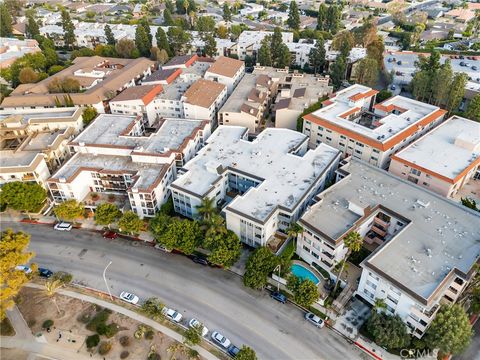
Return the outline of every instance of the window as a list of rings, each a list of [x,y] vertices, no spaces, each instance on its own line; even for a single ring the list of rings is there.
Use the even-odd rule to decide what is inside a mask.
[[[369,291],[365,289],[364,288],[364,292],[369,298],[373,299],[374,298],[374,294]]]
[[[377,287],[378,286],[369,280],[367,280],[366,283],[367,285],[371,287],[371,288],[375,290]]]
[[[410,173],[414,175],[419,176],[421,175],[421,171],[417,170],[418,169],[411,168],[410,171]]]

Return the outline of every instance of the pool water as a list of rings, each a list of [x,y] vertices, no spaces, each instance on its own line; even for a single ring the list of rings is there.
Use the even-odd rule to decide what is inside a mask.
[[[309,279],[316,285],[321,281],[309,270],[303,266],[298,264],[293,264],[291,268],[291,270],[292,274],[302,279]]]

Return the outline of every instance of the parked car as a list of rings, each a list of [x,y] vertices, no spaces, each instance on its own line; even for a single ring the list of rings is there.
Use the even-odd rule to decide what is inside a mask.
[[[204,258],[197,256],[192,256],[191,258],[193,262],[197,263],[198,264],[206,266],[209,265],[208,261]]]
[[[228,349],[231,344],[231,341],[223,335],[217,331],[214,331],[211,336],[211,339],[217,344],[226,349]]]
[[[162,314],[169,319],[177,323],[179,323],[182,319],[182,315],[176,311],[172,309],[165,307],[162,310]]]
[[[19,265],[14,269],[25,272],[27,274],[28,274],[32,273],[32,269],[29,267],[25,265]]]
[[[305,319],[311,323],[315,326],[319,328],[320,328],[324,327],[325,323],[324,322],[321,318],[314,314],[310,312],[309,312],[305,314]]]
[[[479,69],[478,68],[477,66],[472,66],[471,69],[475,71]]]
[[[72,228],[72,224],[70,223],[64,222],[60,222],[56,224],[55,223],[54,229],[60,231],[70,231]]]
[[[390,87],[391,90],[396,90],[396,85],[392,84]]]
[[[237,355],[240,351],[240,349],[234,345],[232,344],[227,350],[228,354],[232,356],[232,357],[236,357]]]
[[[137,304],[139,300],[139,297],[132,293],[131,293],[124,291],[120,294],[120,298],[125,301],[132,304]]]
[[[157,244],[153,247],[156,249],[166,252],[170,253],[171,252],[173,251],[166,248],[166,247],[160,244]]]
[[[38,268],[38,272],[40,276],[46,278],[50,278],[53,274],[54,273],[50,270],[46,268]]]
[[[118,235],[116,232],[112,231],[105,231],[103,234],[103,238],[108,239],[115,239],[119,236]]]
[[[201,333],[202,337],[205,337],[208,333],[208,328],[206,327],[196,319],[194,318],[193,318],[189,321],[188,325],[190,328],[197,327],[201,328]]]
[[[272,298],[282,303],[283,304],[285,304],[287,300],[286,296],[279,292],[276,291],[271,293],[271,298]]]
[[[324,284],[323,286],[325,290],[330,291],[332,291],[334,289],[335,285],[335,281],[331,280],[333,279],[328,279]]]

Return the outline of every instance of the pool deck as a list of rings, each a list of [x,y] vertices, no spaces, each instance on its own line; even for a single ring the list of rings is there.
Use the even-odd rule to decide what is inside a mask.
[[[320,294],[321,299],[325,299],[328,295],[323,288],[323,286],[326,280],[324,278],[320,272],[313,267],[308,264],[308,263],[301,261],[297,260],[293,260],[291,265],[298,265],[303,267],[308,270],[315,275],[315,276],[320,281],[316,284]]]

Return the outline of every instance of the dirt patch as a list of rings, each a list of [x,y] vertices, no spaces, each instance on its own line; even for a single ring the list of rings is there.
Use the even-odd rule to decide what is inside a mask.
[[[29,352],[19,349],[8,349],[2,348],[0,351],[1,359],[4,360],[27,360],[29,356]]]
[[[146,359],[150,353],[158,353],[161,359],[169,359],[186,360],[194,357],[181,344],[164,334],[146,327],[143,332],[143,336],[139,339],[135,338],[134,334],[142,324],[124,315],[113,312],[109,314],[105,324],[117,324],[115,334],[109,338],[105,335],[101,335],[99,345],[87,350],[86,338],[96,332],[88,330],[85,325],[104,309],[93,304],[57,294],[54,296],[59,312],[53,300],[45,296],[42,290],[24,287],[19,294],[18,307],[34,335],[43,335],[48,343],[56,344],[87,356],[92,352],[92,358],[101,359],[132,359],[139,360]],[[112,345],[110,351],[106,354],[98,354],[102,342],[108,342]],[[48,329],[43,329],[42,325],[47,320],[53,320],[53,325]],[[128,337],[128,341],[122,341],[126,346],[120,344],[120,338]],[[128,352],[128,357],[121,357],[122,352]]]
[[[0,322],[0,335],[3,336],[13,336],[15,335],[15,331],[10,321],[6,316],[3,321]]]

